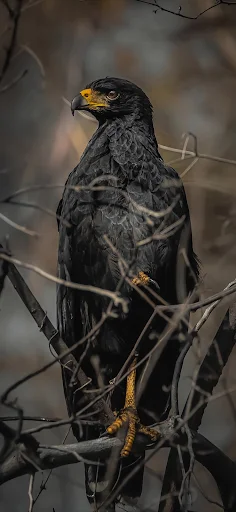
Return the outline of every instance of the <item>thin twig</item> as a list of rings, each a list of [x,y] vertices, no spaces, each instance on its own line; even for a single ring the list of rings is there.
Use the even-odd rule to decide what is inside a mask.
[[[58,331],[55,328],[34,296],[21,275],[12,262],[9,266],[9,271],[8,276],[12,284],[35,321],[42,332],[50,342],[58,356],[57,361],[61,360],[63,364],[76,365],[77,362],[72,352],[78,346],[79,342],[72,347],[68,348],[64,341],[60,338]],[[98,401],[97,405],[100,412],[99,416],[103,424],[113,421],[113,416],[107,404],[102,399]],[[89,380],[81,368],[78,374],[78,380],[81,386],[85,385]],[[45,366],[49,367],[55,364],[55,360]]]
[[[197,20],[207,12],[221,5],[236,5],[236,2],[223,0],[218,0],[213,4],[197,14],[196,16],[189,16],[182,13],[181,6],[180,8],[179,6],[177,11],[173,11],[160,5],[159,3],[147,0],[136,0],[137,2],[146,4],[155,7],[154,13],[157,14],[158,10],[180,17],[184,19],[191,20]]]
[[[55,213],[54,211],[39,204],[34,203],[30,203],[26,201],[9,200],[9,201],[0,200],[0,203],[5,204],[5,203],[9,205],[18,206],[23,207],[30,208],[41,211],[44,213],[57,219],[63,224],[67,227],[71,227],[71,224],[65,219],[61,216]]]
[[[70,288],[97,294],[102,296],[106,296],[112,300],[116,306],[121,305],[124,313],[128,313],[128,304],[126,299],[121,297],[116,293],[109,290],[104,289],[89,285],[84,285],[62,279],[55,276],[34,265],[17,259],[6,254],[1,252],[0,255],[0,259],[21,267],[25,268],[34,272],[40,275],[48,280],[63,286]]]
[[[23,418],[24,421],[28,421],[43,422],[54,422],[59,421],[59,418],[50,418],[34,416],[30,416],[24,415]],[[13,421],[18,421],[18,416],[1,416],[0,419],[0,421],[10,422]]]
[[[203,153],[195,153],[194,151],[186,150],[185,153],[186,155],[201,159],[205,159],[210,160],[221,163],[223,163],[231,165],[236,165],[236,160],[230,159],[225,158],[207,154]],[[176,153],[182,154],[182,150],[177,148],[175,148],[168,146],[159,144],[159,148],[168,151]]]
[[[33,237],[39,237],[39,233],[38,233],[27,228],[13,221],[4,215],[0,212],[0,219],[2,220],[9,225],[22,232]]]
[[[35,475],[34,472],[31,476],[30,474],[29,486],[28,490],[29,502],[29,512],[32,512],[33,508],[34,501],[33,496],[33,488]]]
[[[20,82],[26,75],[28,72],[28,70],[26,69],[22,71],[21,71],[16,77],[4,86],[0,88],[0,94],[7,92]]]
[[[0,297],[3,290],[6,276],[7,276],[8,270],[8,262],[2,262],[0,265]]]

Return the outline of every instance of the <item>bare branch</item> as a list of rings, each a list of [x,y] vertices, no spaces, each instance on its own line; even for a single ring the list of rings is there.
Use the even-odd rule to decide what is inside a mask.
[[[9,272],[8,276],[16,291],[32,316],[43,334],[44,334],[51,344],[58,356],[58,360],[62,360],[63,364],[69,365],[72,369],[76,366],[77,362],[72,352],[75,347],[68,348],[64,341],[60,338],[59,334],[34,296],[21,275],[12,262],[9,266]],[[102,398],[97,400],[97,406],[100,412],[99,416],[103,424],[113,421],[113,415],[104,400]],[[78,381],[81,386],[87,384],[89,380],[81,368],[80,369],[77,376]],[[51,361],[47,366],[55,364],[55,361]]]
[[[201,365],[197,376],[195,388],[186,402],[183,414],[187,414],[187,410],[191,410],[197,406],[201,401],[203,396],[211,395],[221,376],[223,369],[226,364],[234,346],[236,341],[236,303],[230,307],[221,323],[213,341],[210,346],[206,355]],[[189,421],[190,428],[197,430],[199,427],[207,404],[203,403],[197,410]],[[188,404],[191,397],[191,405]]]
[[[0,94],[7,92],[16,85],[25,77],[28,72],[28,70],[26,69],[22,71],[21,71],[16,77],[0,89]]]
[[[34,473],[30,475],[29,484],[28,494],[29,498],[29,512],[32,512],[33,508],[34,501],[33,498],[33,488],[35,475]]]
[[[12,227],[28,235],[35,237],[39,237],[39,235],[37,232],[30,230],[27,228],[13,221],[4,215],[0,212],[0,219]]]
[[[236,165],[236,160],[230,159],[225,158],[207,154],[203,153],[197,153],[193,151],[187,150],[186,149],[185,154],[189,157],[194,157],[194,158],[210,160],[221,163],[223,163],[231,165]],[[182,154],[182,149],[174,148],[169,146],[158,144],[159,148],[168,151],[176,153]],[[186,160],[186,158],[182,159],[181,157],[180,160]]]
[[[63,224],[67,227],[71,227],[71,224],[65,219],[61,216],[55,213],[54,211],[39,204],[34,203],[30,203],[26,201],[8,200],[9,201],[1,200],[0,199],[0,203],[4,204],[6,203],[9,205],[27,207],[25,208],[30,208],[41,211],[44,213],[57,219]]]
[[[9,262],[27,269],[32,271],[51,281],[60,285],[63,285],[69,288],[75,289],[92,293],[95,293],[99,295],[105,296],[109,298],[113,301],[116,306],[121,305],[123,310],[126,313],[128,309],[127,299],[121,297],[116,293],[109,290],[104,289],[93,286],[80,284],[73,282],[64,280],[52,275],[38,267],[33,265],[29,263],[23,262],[4,253],[0,253],[0,259]]]
[[[4,260],[0,265],[0,297],[3,290],[6,276],[7,276],[8,270],[8,262],[4,262]]]
[[[197,20],[207,12],[221,5],[236,5],[236,2],[232,1],[220,0],[218,0],[195,16],[189,16],[182,13],[182,11],[181,6],[178,7],[178,11],[173,11],[162,6],[159,3],[147,0],[135,0],[138,2],[150,5],[156,8],[154,11],[155,15],[158,11],[158,10],[180,17],[189,20]]]
[[[196,375],[196,383],[193,382],[192,387],[185,405],[182,417],[186,419],[190,428],[197,431],[201,423],[203,415],[208,403],[208,398],[212,393],[214,388],[217,384],[235,343],[236,329],[236,308],[235,303],[227,312],[209,349]],[[162,496],[168,494],[171,486],[171,493],[166,504],[165,511],[171,510],[174,505],[176,511],[178,507],[178,497],[182,484],[179,476],[180,472],[178,456],[175,450],[172,448],[169,455],[162,488]],[[172,387],[172,407],[177,401],[178,385],[181,371],[184,359],[197,333],[209,317],[212,312],[219,303],[219,301],[215,301],[211,305],[204,313],[199,321],[188,335],[188,340],[177,361],[173,378]],[[189,457],[186,453],[184,456],[184,466],[188,467],[189,461]],[[162,512],[164,504],[160,502],[159,512]],[[232,283],[230,283],[225,289],[229,289]],[[176,414],[175,407],[172,412]],[[195,410],[194,414],[190,413]]]
[[[22,50],[24,50],[26,52],[33,58],[37,65],[40,70],[41,74],[42,77],[45,78],[45,71],[42,63],[38,56],[29,46],[25,45],[21,45]]]
[[[55,422],[59,421],[59,418],[50,418],[35,416],[30,416],[24,415],[23,418],[24,421],[28,421],[43,422]],[[17,421],[18,421],[19,418],[16,416],[0,416],[0,421],[6,422]]]
[[[9,455],[0,468],[0,484],[22,475],[44,469],[50,469],[69,464],[73,464],[85,459],[93,461],[106,458],[110,451],[115,448],[121,449],[124,442],[120,439],[105,436],[98,439],[67,445],[54,446],[36,445],[34,456],[38,459],[38,469],[33,466],[27,457],[27,450],[22,441],[15,447],[15,451]],[[236,467],[233,462],[211,443],[202,436],[192,432],[192,447],[194,455],[198,461],[205,465],[212,474],[220,488],[221,495],[230,497],[231,501],[235,504],[236,493],[234,484],[236,476]],[[176,427],[172,420],[168,420],[158,426],[161,438],[154,451],[155,452],[159,450],[161,446],[169,446],[169,442],[177,442],[184,447],[186,443],[185,438],[181,432],[180,426]],[[140,453],[145,449],[149,449],[154,447],[146,444],[146,440],[141,436],[137,436],[134,446],[135,453]],[[126,480],[133,476],[135,470],[133,469]],[[152,457],[154,453],[151,453],[148,458]],[[228,510],[233,512],[233,508]]]

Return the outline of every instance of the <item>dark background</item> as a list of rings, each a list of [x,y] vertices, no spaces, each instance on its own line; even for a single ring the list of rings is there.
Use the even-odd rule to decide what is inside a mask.
[[[156,135],[160,144],[182,149],[185,139],[182,134],[191,131],[197,136],[199,152],[236,160],[235,130],[236,126],[235,92],[236,86],[236,6],[218,6],[196,20],[189,20],[160,11],[154,12],[154,7],[133,0],[43,0],[22,11],[17,42],[12,61],[2,85],[6,85],[25,68],[28,72],[16,85],[0,95],[0,193],[2,197],[24,186],[39,184],[64,184],[66,177],[78,160],[97,124],[78,115],[73,118],[63,97],[70,101],[89,81],[106,75],[124,77],[135,82],[144,89],[153,103]],[[202,295],[206,296],[222,289],[235,277],[235,227],[236,165],[229,165],[205,159],[201,159],[183,178],[190,207],[195,249],[202,262]],[[46,339],[41,334],[11,286],[7,284],[1,300],[0,323],[0,392],[16,380],[50,360],[51,356]],[[10,247],[16,257],[39,266],[55,275],[57,250],[57,230],[55,218],[33,209],[1,204],[0,211],[15,221],[39,233],[38,239],[21,233],[0,220],[0,239],[9,234]],[[59,512],[89,512],[89,507],[84,494],[82,465],[78,464],[53,471],[47,486],[34,507],[34,511]],[[25,414],[64,417],[66,413],[59,366],[55,367],[20,387],[13,394],[24,408]],[[200,431],[232,457],[236,459],[236,444],[234,407],[225,396],[214,401],[209,405]],[[193,510],[204,512],[221,510],[206,498],[221,502],[213,481],[208,472],[196,464],[192,486]],[[166,448],[151,460],[146,471],[144,490],[140,505],[143,510],[156,510],[167,453]],[[10,512],[28,511],[28,476],[3,485],[0,490],[0,509]],[[31,272],[22,271],[34,293],[55,324],[55,285]],[[180,2],[184,13],[193,17],[213,4],[213,0],[188,0],[174,1],[162,0],[162,6],[177,11]],[[21,199],[40,204],[55,211],[61,192],[59,188],[26,193]],[[187,395],[197,358],[195,346],[186,359],[180,387],[181,403]],[[201,346],[203,355],[224,313],[225,307],[217,310],[201,332]],[[7,10],[0,3],[1,60],[9,38]],[[227,386],[235,386],[235,353],[233,352],[217,391]],[[37,437],[47,443],[61,443],[67,428],[43,433]],[[160,150],[166,161],[170,162],[182,155]],[[192,160],[172,164],[181,174]],[[37,475],[34,491],[35,495],[41,482],[41,476]],[[8,409],[1,407],[1,415],[10,414]],[[190,136],[188,149],[193,149],[193,140]],[[200,317],[194,316],[193,323]]]

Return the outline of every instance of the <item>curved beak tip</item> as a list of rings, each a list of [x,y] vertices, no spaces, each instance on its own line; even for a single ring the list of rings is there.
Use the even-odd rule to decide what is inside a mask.
[[[76,96],[75,96],[71,102],[71,110],[73,117],[74,115],[74,111],[77,110],[82,110],[86,109],[87,106],[88,108],[88,103],[84,97],[80,94]]]

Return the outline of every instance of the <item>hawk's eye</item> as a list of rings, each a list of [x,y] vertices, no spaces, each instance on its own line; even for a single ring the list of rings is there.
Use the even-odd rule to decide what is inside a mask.
[[[107,94],[107,98],[111,100],[114,100],[118,98],[119,97],[119,93],[116,91],[112,90]]]

